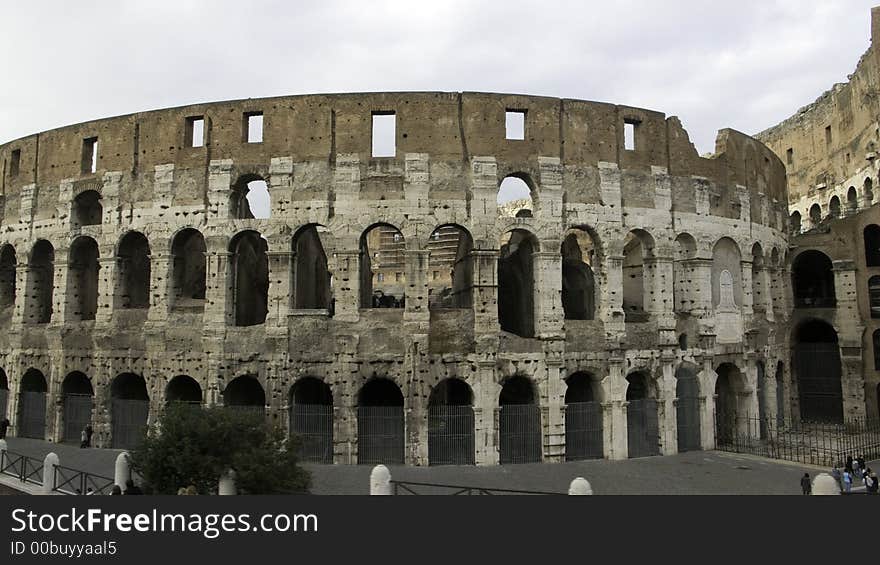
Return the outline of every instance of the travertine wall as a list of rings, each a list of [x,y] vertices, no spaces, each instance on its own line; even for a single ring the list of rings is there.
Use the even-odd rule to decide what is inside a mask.
[[[626,375],[638,370],[648,372],[658,404],[662,453],[676,452],[675,369],[685,364],[699,371],[703,446],[713,446],[715,369],[725,361],[737,365],[746,380],[736,386],[751,415],[757,416],[756,382],[759,362],[768,368],[767,394],[775,395],[775,369],[780,362],[787,372],[787,322],[791,300],[784,258],[787,247],[787,198],[784,165],[763,144],[736,131],[721,130],[713,157],[700,158],[677,119],[654,111],[594,102],[501,94],[428,92],[298,96],[215,103],[121,116],[43,132],[0,146],[3,169],[0,215],[0,246],[11,245],[17,258],[15,303],[0,316],[0,367],[9,375],[11,418],[14,422],[20,377],[31,367],[40,370],[49,382],[48,438],[61,435],[61,383],[68,373],[79,370],[91,378],[96,395],[95,425],[98,445],[110,442],[110,381],[123,372],[145,376],[154,414],[164,402],[166,385],[175,375],[188,375],[200,382],[206,404],[221,403],[224,388],[236,375],[254,375],[265,389],[270,420],[286,426],[291,385],[309,375],[329,383],[333,394],[335,462],[357,463],[356,405],[358,389],[373,376],[391,378],[402,390],[406,408],[407,462],[427,464],[427,402],[431,390],[444,378],[463,379],[473,390],[477,464],[498,463],[498,405],[502,384],[512,376],[526,376],[535,386],[540,400],[544,461],[562,460],[565,454],[565,378],[579,370],[591,373],[601,392],[606,457],[627,457]],[[405,239],[406,308],[377,310],[359,308],[359,242],[366,229],[380,222],[399,228]],[[473,239],[473,308],[429,311],[427,244],[433,229],[450,223],[465,229]],[[534,235],[534,338],[499,331],[497,263],[501,239],[514,228]],[[267,241],[269,269],[268,312],[265,323],[241,328],[231,324],[230,240],[245,229],[259,232]],[[292,239],[301,227],[317,224],[328,228],[319,234],[333,279],[334,310],[296,310],[291,295]],[[595,246],[596,311],[594,320],[563,320],[560,246],[567,228],[588,230]],[[179,310],[169,304],[173,237],[184,228],[199,229],[206,241],[206,297],[202,308]],[[101,254],[96,320],[76,322],[67,315],[70,243],[83,234],[96,239]],[[119,241],[131,230],[145,234],[150,246],[150,303],[147,309],[118,308]],[[55,251],[52,320],[41,325],[25,316],[29,255],[38,240],[49,240]],[[623,306],[624,242],[631,231],[643,245],[643,315],[626,322]],[[230,191],[241,179],[265,178],[272,198],[270,219],[233,219],[229,207]],[[533,217],[501,217],[496,201],[499,184],[508,174],[524,178],[532,189]],[[396,112],[396,156],[371,158],[371,113]],[[101,193],[102,224],[81,227],[71,222],[71,200],[88,189]],[[525,140],[505,140],[505,109],[526,110]],[[244,116],[256,111],[264,113],[264,141],[247,144],[243,132]],[[205,146],[186,147],[186,118],[205,116]],[[83,172],[82,140],[98,137],[97,172]],[[624,122],[635,123],[635,150],[624,149]],[[726,238],[724,260],[712,260],[721,238]]]

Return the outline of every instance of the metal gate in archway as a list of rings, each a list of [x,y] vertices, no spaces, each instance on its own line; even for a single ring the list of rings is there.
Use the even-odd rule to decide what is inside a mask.
[[[45,439],[46,421],[46,401],[47,395],[43,392],[29,392],[23,391],[19,393],[19,425],[18,436],[28,438]]]
[[[799,394],[801,420],[808,421],[841,423],[843,419],[843,409],[840,354],[838,344],[834,343],[805,343],[795,347],[797,380]]]
[[[0,389],[0,420],[8,415],[8,401],[9,391],[6,389]]]
[[[112,448],[127,449],[136,447],[141,441],[148,421],[149,411],[149,401],[145,400],[121,399],[115,397],[112,401]]]
[[[404,422],[404,406],[359,406],[358,411],[358,464],[403,464],[405,459]]]
[[[700,410],[699,386],[696,376],[683,375],[678,377],[676,409],[677,423],[677,446],[679,452],[693,451],[702,449]]]
[[[508,404],[500,406],[499,421],[499,452],[500,464],[542,462],[542,441],[540,407],[535,404]]]
[[[627,412],[628,456],[631,458],[660,455],[659,443],[659,425],[656,400],[652,399],[628,400]]]
[[[430,465],[475,465],[474,412],[472,406],[462,405],[433,405],[428,408],[428,456]]]
[[[64,433],[63,436],[65,442],[79,442],[81,439],[81,433],[86,426],[90,424],[93,404],[93,396],[86,394],[65,394],[63,402]]]
[[[321,463],[333,463],[333,406],[321,404],[294,404],[290,408],[290,432],[298,438],[299,444],[299,456],[302,461]]]
[[[602,407],[599,402],[592,401],[579,403],[570,403],[565,406],[566,460],[571,461],[603,458],[603,418]]]

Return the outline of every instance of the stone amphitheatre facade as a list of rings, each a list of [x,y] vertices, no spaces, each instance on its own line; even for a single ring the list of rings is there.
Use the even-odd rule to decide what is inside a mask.
[[[84,424],[93,423],[96,445],[126,447],[169,400],[265,411],[268,420],[304,436],[306,458],[334,463],[480,464],[662,454],[713,447],[716,413],[777,417],[792,411],[789,367],[788,201],[785,164],[761,142],[731,129],[719,132],[715,155],[700,157],[677,118],[644,109],[586,101],[501,94],[428,92],[294,96],[196,105],[104,119],[35,134],[0,146],[0,381],[13,433],[56,441],[77,440]],[[531,196],[513,212],[498,203],[499,187],[507,177],[525,182]],[[267,218],[255,218],[248,204],[250,186],[265,181],[271,202]],[[376,119],[394,122],[390,150],[376,151]],[[508,135],[507,118],[523,121],[524,135]]]

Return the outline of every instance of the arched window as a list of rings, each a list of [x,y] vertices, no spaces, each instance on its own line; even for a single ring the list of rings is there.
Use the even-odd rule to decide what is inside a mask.
[[[0,249],[0,320],[6,316],[2,315],[7,308],[11,309],[15,302],[16,284],[16,269],[17,261],[14,248],[10,245],[3,245]]]
[[[866,266],[870,267],[875,266],[880,266],[880,225],[872,224],[865,227],[863,232]]]
[[[229,207],[231,217],[237,219],[265,219],[270,217],[271,209],[270,195],[266,181],[259,175],[242,175],[233,186],[230,194]]]
[[[454,464],[461,465],[473,465],[475,461],[475,441],[473,399],[473,394],[469,386],[462,379],[450,378],[439,382],[431,391],[428,406],[428,450],[429,464],[434,465]]]
[[[692,262],[696,255],[696,243],[694,237],[687,233],[682,233],[675,238],[675,254],[673,264],[673,293],[674,311],[679,312],[690,312],[694,306],[695,302],[692,290],[693,267]]]
[[[808,250],[798,255],[794,261],[792,272],[795,306],[801,308],[831,308],[836,306],[834,279],[831,260],[824,253],[814,250]]]
[[[96,191],[92,190],[88,190],[76,196],[73,202],[71,218],[71,226],[75,228],[82,226],[93,225],[101,225],[103,212],[101,201],[101,195]]]
[[[821,222],[822,215],[821,208],[818,204],[813,204],[809,210],[809,214],[811,222],[811,228],[817,227]]]
[[[360,270],[361,308],[404,308],[406,283],[405,274],[405,240],[399,229],[387,224],[377,224],[364,232],[360,241]]]
[[[742,307],[742,273],[741,254],[737,245],[731,238],[723,237],[714,245],[712,259],[712,295],[713,307],[718,311],[734,311]]]
[[[83,321],[95,319],[98,302],[99,252],[97,242],[90,237],[84,236],[76,238],[70,248],[68,267],[67,295],[68,307],[68,316],[70,320],[79,320]]]
[[[648,304],[645,297],[652,298],[652,293],[648,290],[653,279],[653,268],[646,267],[646,260],[653,256],[653,238],[646,232],[642,230],[634,230],[628,233],[624,241],[623,280],[623,305],[626,322],[642,322],[648,319]]]
[[[837,196],[833,196],[829,203],[829,217],[834,218],[839,218],[841,210],[841,205],[840,200]]]
[[[873,188],[873,180],[869,177],[864,180],[863,191],[865,201],[868,206],[872,204],[874,199]]]
[[[331,277],[328,268],[326,255],[319,234],[327,231],[323,226],[311,225],[300,230],[294,238],[293,243],[293,266],[294,272],[293,281],[294,309],[329,309],[332,298]]]
[[[595,319],[596,298],[595,279],[593,267],[595,263],[597,250],[593,239],[586,229],[574,228],[567,231],[561,247],[562,261],[562,301],[565,319],[580,320],[591,320]]]
[[[172,243],[172,287],[171,304],[173,309],[187,309],[192,308],[203,309],[206,295],[206,246],[204,238],[198,230],[187,228],[176,234]]]
[[[473,245],[471,235],[461,227],[453,225],[443,225],[434,230],[428,240],[427,247],[429,254],[428,277],[429,309],[458,308],[470,308],[472,304],[473,280]]]
[[[516,174],[505,177],[501,182],[497,196],[497,200],[499,216],[508,217],[532,217],[534,214],[534,204],[532,199],[531,178],[524,174]]]
[[[142,233],[133,231],[127,233],[120,242],[117,257],[117,306],[123,309],[144,309],[150,307],[150,278],[151,274],[150,253],[150,247],[147,239]]]
[[[880,318],[880,276],[874,276],[869,278],[868,282],[869,298],[870,312],[871,318]]]
[[[232,306],[227,310],[232,316],[232,326],[251,326],[265,323],[268,310],[268,294],[269,280],[267,246],[266,240],[256,231],[245,231],[235,236],[230,243],[231,261],[231,270],[229,298]]]
[[[40,324],[50,322],[52,314],[52,304],[54,292],[54,248],[47,240],[39,240],[33,247],[28,267],[27,290],[25,298],[26,322]]]
[[[499,452],[501,464],[538,462],[542,461],[542,437],[540,408],[532,381],[522,376],[514,376],[504,382],[499,399],[500,410],[499,417]]]
[[[524,230],[514,230],[502,235],[498,264],[498,312],[499,322],[502,330],[523,337],[533,337],[535,332],[534,315],[534,276],[533,255],[538,249],[538,242],[534,235]]]
[[[849,187],[847,194],[847,211],[851,214],[856,212],[859,207],[857,190],[853,187]]]
[[[789,227],[791,235],[796,235],[800,233],[801,229],[801,216],[799,212],[795,211],[790,215],[789,222]]]

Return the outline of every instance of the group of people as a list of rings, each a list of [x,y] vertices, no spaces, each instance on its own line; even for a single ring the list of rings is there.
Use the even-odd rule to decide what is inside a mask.
[[[114,485],[109,495],[142,495],[144,494],[140,487],[137,486],[131,478],[126,481],[126,486],[125,490],[121,489],[119,485]]]
[[[848,456],[842,472],[836,465],[832,472],[832,476],[839,482],[843,493],[851,493],[854,485],[863,484],[866,490],[870,494],[878,494],[878,478],[876,472],[867,466],[863,456],[859,456],[855,458]]]

